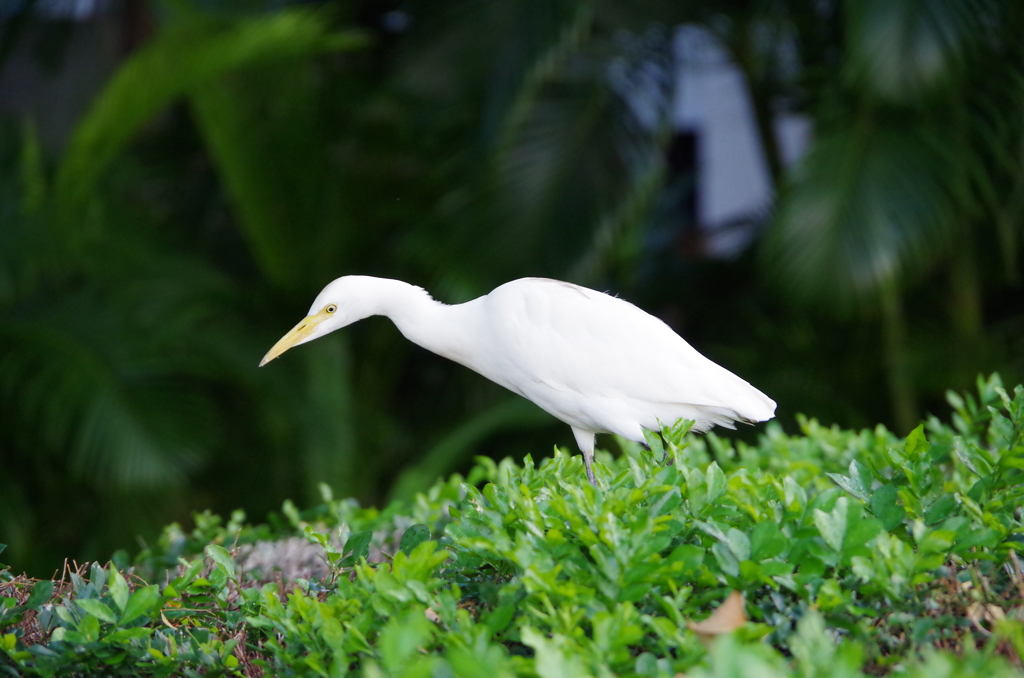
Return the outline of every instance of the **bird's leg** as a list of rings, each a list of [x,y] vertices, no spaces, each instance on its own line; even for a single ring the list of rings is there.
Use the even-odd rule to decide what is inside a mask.
[[[587,476],[589,481],[595,488],[598,487],[592,467],[593,461],[593,450],[588,451],[584,450],[583,455]]]
[[[595,433],[590,431],[586,431],[573,427],[573,432],[577,442],[578,446],[582,453],[588,479],[595,488],[598,487],[592,466],[594,457]]]

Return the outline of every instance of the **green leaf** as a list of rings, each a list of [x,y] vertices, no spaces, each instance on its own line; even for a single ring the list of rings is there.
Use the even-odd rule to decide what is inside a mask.
[[[740,573],[740,564],[735,554],[729,546],[725,542],[719,541],[712,546],[711,551],[715,557],[721,570],[725,573],[734,577],[738,577]]]
[[[134,627],[132,628],[125,628],[119,629],[105,636],[104,641],[112,643],[119,643],[148,637],[152,635],[154,629],[147,627]]]
[[[679,562],[683,564],[683,573],[685,574],[694,571],[702,565],[706,552],[704,548],[693,545],[686,544],[678,546],[674,549],[667,559],[669,563]]]
[[[644,652],[637,656],[635,663],[634,670],[639,676],[659,676],[657,658],[653,653],[648,652]]]
[[[410,527],[404,532],[400,541],[400,550],[409,555],[419,544],[429,540],[431,535],[429,527],[424,524],[415,524]]]
[[[212,559],[215,563],[221,567],[230,579],[235,579],[236,575],[235,564],[229,552],[220,545],[210,544],[205,547],[205,554]]]
[[[126,581],[117,568],[112,566],[108,585],[112,599],[119,610],[123,612],[128,601],[130,592]]]
[[[930,445],[927,440],[924,433],[924,425],[922,424],[917,427],[907,436],[905,444],[905,454],[908,460],[915,460],[923,459],[930,449]]]
[[[189,562],[179,558],[179,564],[185,567],[185,570],[181,576],[175,580],[179,590],[191,584],[201,572],[204,566],[204,562],[202,558],[195,558]]]
[[[802,510],[808,505],[808,497],[806,489],[801,486],[791,475],[786,475],[783,480],[784,496],[785,505],[787,509],[793,509],[795,504],[795,508],[798,512]]]
[[[931,505],[925,513],[924,520],[927,525],[934,525],[941,522],[950,516],[956,509],[958,505],[955,497],[951,494],[944,494]]]
[[[868,492],[865,486],[865,479],[870,484],[870,472],[855,460],[850,463],[848,476],[836,473],[828,473],[827,475],[835,481],[841,487],[855,497],[866,503],[868,500]]]
[[[707,506],[708,500],[707,483],[704,475],[698,468],[694,467],[685,471],[688,498],[693,512],[698,514]]]
[[[707,500],[709,504],[713,503],[725,493],[726,485],[726,480],[725,475],[717,463],[713,461],[708,467],[706,473],[707,493]]]
[[[504,604],[497,607],[485,618],[484,622],[493,633],[497,633],[506,629],[512,620],[517,610],[515,605],[511,604]]]
[[[101,621],[108,623],[116,623],[116,617],[110,608],[104,603],[97,599],[80,599],[75,602],[85,613],[92,615]]]
[[[827,475],[841,487],[856,498],[866,502],[868,498],[865,490],[858,480],[838,473],[827,473]]]
[[[955,547],[955,553],[962,554],[968,552],[971,548],[976,547],[994,548],[999,544],[1000,540],[998,532],[989,528],[971,530],[967,535],[957,540]]]
[[[24,605],[26,609],[35,609],[50,600],[53,594],[54,586],[53,582],[48,580],[44,580],[38,582],[34,585],[30,594]]]
[[[726,540],[729,547],[732,552],[736,557],[738,561],[743,561],[750,560],[751,556],[751,542],[749,537],[743,532],[734,528],[730,528],[726,533]]]
[[[87,614],[78,625],[78,631],[84,638],[85,642],[89,643],[97,641],[100,635],[100,629],[99,620],[91,614]]]
[[[897,488],[891,484],[887,484],[878,488],[872,495],[870,501],[870,507],[873,514],[879,519],[886,530],[891,531],[901,524],[907,515],[905,509],[897,503],[898,495]]]
[[[149,613],[152,608],[157,604],[163,600],[158,585],[151,585],[142,588],[136,589],[131,595],[120,618],[120,623],[125,624],[129,623],[142,616]]]
[[[825,542],[833,549],[838,552],[842,551],[843,542],[847,528],[847,517],[848,499],[844,496],[837,500],[831,512],[827,513],[819,509],[814,509],[814,522]]]
[[[863,546],[868,542],[879,534],[883,530],[883,526],[880,520],[873,518],[865,518],[856,521],[854,525],[848,530],[844,540],[844,551],[846,551]]]
[[[364,530],[352,534],[346,542],[342,553],[349,554],[340,561],[340,567],[351,567],[355,565],[360,558],[368,557],[370,545],[373,537],[373,530]]]
[[[434,626],[426,617],[424,607],[412,606],[407,612],[390,620],[381,633],[378,644],[381,658],[386,668],[394,675],[404,668],[409,662],[428,642],[433,633]]]
[[[981,454],[977,445],[972,442],[965,445],[963,439],[958,437],[955,441],[953,450],[958,459],[972,472],[982,478],[991,474],[991,465],[987,459]]]
[[[209,583],[213,588],[215,593],[224,589],[229,581],[230,580],[228,572],[222,566],[215,566],[211,571],[209,575]]]
[[[938,529],[927,533],[923,538],[919,540],[918,548],[920,554],[942,554],[948,552],[956,540],[956,534],[949,530]]]
[[[591,674],[586,669],[581,656],[572,652],[566,638],[556,634],[550,639],[544,634],[528,626],[521,630],[522,643],[534,649],[536,658],[536,674],[542,678],[590,678]]]
[[[784,551],[788,543],[787,538],[783,535],[775,521],[769,519],[757,523],[750,534],[750,542],[751,560],[760,561],[777,556]]]
[[[643,436],[651,452],[655,457],[660,459],[664,456],[665,452],[662,436],[657,432],[644,428],[642,431]]]

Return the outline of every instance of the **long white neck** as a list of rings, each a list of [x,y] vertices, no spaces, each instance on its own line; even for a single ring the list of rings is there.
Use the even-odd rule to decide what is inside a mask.
[[[435,353],[460,362],[466,345],[464,340],[468,328],[461,316],[465,315],[461,305],[449,306],[435,300],[423,289],[398,280],[366,277],[364,284],[367,316],[382,315],[390,318],[402,334],[411,341]]]

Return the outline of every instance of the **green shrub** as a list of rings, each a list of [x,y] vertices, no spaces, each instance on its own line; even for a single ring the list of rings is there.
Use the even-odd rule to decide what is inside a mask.
[[[1020,542],[1024,469],[1024,386],[1011,398],[995,376],[979,383],[979,397],[950,395],[952,425],[933,418],[902,440],[885,430],[846,431],[801,419],[802,435],[790,436],[771,424],[755,447],[710,435],[692,437],[681,424],[649,438],[650,450],[624,442],[622,458],[598,457],[599,490],[586,483],[580,458],[558,450],[540,463],[481,460],[468,476],[440,482],[412,504],[376,511],[333,499],[325,487],[323,505],[301,513],[288,503],[271,525],[247,526],[240,512],[227,522],[203,513],[189,535],[174,524],[130,565],[122,553],[107,567],[82,568],[55,582],[32,582],[7,572],[0,584],[0,669],[12,674],[368,676],[691,676],[985,676],[1019,675],[1024,643],[1024,575],[1015,550]],[[734,590],[743,594],[747,621],[721,613],[695,630]]]

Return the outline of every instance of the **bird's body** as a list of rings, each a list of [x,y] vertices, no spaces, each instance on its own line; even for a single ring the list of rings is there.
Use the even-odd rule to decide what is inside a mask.
[[[433,300],[423,289],[398,281],[360,276],[347,276],[330,283],[315,300],[309,316],[270,350],[261,365],[290,348],[371,315],[387,315],[407,339],[469,368],[529,400],[571,426],[584,457],[589,480],[595,482],[591,467],[595,433],[612,433],[643,443],[643,429],[656,430],[681,418],[693,419],[696,432],[718,425],[732,428],[735,421],[763,421],[774,417],[775,403],[748,383],[701,355],[662,321],[619,298],[557,280],[528,278],[512,281],[475,300],[450,306]]]

